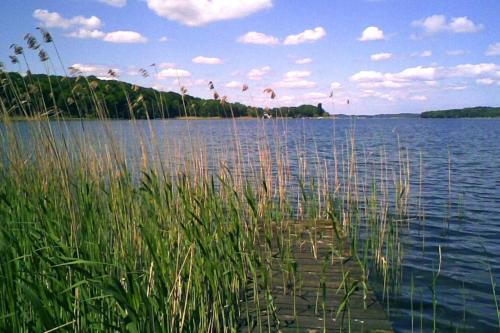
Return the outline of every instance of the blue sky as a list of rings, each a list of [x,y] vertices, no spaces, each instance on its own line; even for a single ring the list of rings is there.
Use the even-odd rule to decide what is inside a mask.
[[[24,35],[30,32],[41,40],[36,27],[41,25],[51,32],[60,51],[65,67],[73,66],[83,73],[105,78],[109,68],[115,69],[121,80],[165,90],[178,91],[184,85],[190,95],[211,98],[208,82],[212,80],[219,95],[248,104],[264,106],[280,106],[322,103],[330,113],[367,114],[408,112],[481,105],[500,106],[500,22],[495,15],[500,13],[500,0],[360,0],[356,1],[310,0],[34,0],[25,1],[5,0],[0,2],[2,17],[0,24],[0,60],[11,70],[19,70],[18,66],[9,63],[10,45],[16,43],[25,46]],[[26,50],[28,60],[34,72],[45,72],[34,51]],[[54,64],[53,72],[63,73],[52,46],[43,44]],[[277,96],[273,101],[262,91],[270,86]],[[139,68],[144,68],[151,74],[146,78],[140,75]],[[246,92],[240,91],[243,84],[250,86]],[[20,71],[27,70],[22,63]]]

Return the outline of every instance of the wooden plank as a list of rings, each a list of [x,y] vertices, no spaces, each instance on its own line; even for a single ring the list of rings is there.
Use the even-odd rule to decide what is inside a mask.
[[[338,311],[344,300],[345,294],[344,274],[348,272],[349,279],[348,284],[361,280],[363,271],[359,264],[343,249],[336,249],[337,244],[331,226],[318,224],[311,226],[292,224],[288,225],[291,236],[282,245],[289,249],[282,258],[279,250],[279,232],[274,233],[272,238],[267,240],[264,236],[259,238],[260,248],[268,266],[267,290],[261,285],[256,299],[250,286],[247,295],[247,303],[242,305],[241,324],[237,332],[257,332],[261,330],[267,332],[334,332],[347,331],[350,327],[352,332],[392,332],[392,328],[383,308],[376,300],[371,289],[364,290],[360,287],[349,297],[348,308]],[[342,256],[334,255],[342,252]]]

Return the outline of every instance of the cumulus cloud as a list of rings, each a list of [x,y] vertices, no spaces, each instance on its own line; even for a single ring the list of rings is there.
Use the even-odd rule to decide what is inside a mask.
[[[330,88],[333,90],[342,88],[342,85],[338,82],[333,82],[330,84]]]
[[[304,43],[309,42],[313,42],[322,38],[326,36],[326,32],[324,28],[322,27],[317,27],[313,29],[308,29],[298,34],[294,35],[290,35],[286,37],[283,43],[285,45],[295,45]]]
[[[285,38],[282,45],[295,45],[304,43],[313,42],[322,38],[326,35],[326,31],[321,27],[317,27],[313,29],[308,29],[298,34],[294,35],[290,35]],[[250,44],[271,45],[275,45],[280,44],[280,40],[277,37],[254,31],[250,31],[242,36],[238,37],[237,41],[241,43]]]
[[[126,5],[127,1],[128,0],[100,0],[98,1],[114,7],[124,7]]]
[[[263,76],[264,76],[270,72],[271,71],[271,67],[267,66],[263,66],[265,67],[251,69],[248,73],[248,75],[249,79],[254,80],[261,80]]]
[[[236,81],[231,81],[227,83],[226,82],[225,87],[230,88],[240,88],[244,85],[240,82]]]
[[[388,76],[396,81],[432,81],[436,79],[438,75],[438,69],[435,67],[428,67],[418,66],[416,67],[408,68],[400,72],[395,74],[390,75]]]
[[[489,46],[485,54],[485,55],[490,56],[500,56],[500,41],[499,43],[491,44]]]
[[[138,32],[130,31],[116,31],[114,32],[106,33],[103,39],[104,41],[114,43],[143,43],[147,42],[147,38],[146,38],[139,33]]]
[[[240,36],[237,40],[238,42],[248,44],[269,45],[274,45],[279,44],[279,39],[273,36],[258,32],[253,31],[251,31],[242,36]]]
[[[80,72],[81,74],[86,75],[92,75],[96,76],[100,78],[108,76],[108,72],[111,68],[115,73],[119,74],[121,69],[109,67],[103,65],[93,64],[86,64],[76,63],[71,66],[70,67]]]
[[[288,71],[290,72],[286,72],[284,76],[285,79],[290,80],[299,79],[307,77],[311,75],[311,72],[309,71]]]
[[[380,61],[387,60],[392,58],[392,54],[390,53],[375,53],[377,54],[372,54],[370,57],[372,61]]]
[[[436,80],[437,76],[437,68],[433,67],[425,67],[419,66],[417,67],[408,68],[398,73],[385,73],[373,71],[361,71],[351,76],[349,81],[356,83],[361,87],[370,89],[381,88],[397,89],[409,86],[411,84],[417,82],[422,82],[427,83]]]
[[[264,9],[272,7],[272,0],[178,0],[146,0],[148,7],[160,16],[190,26],[199,26],[218,21],[241,18],[252,14]]]
[[[285,73],[283,79],[275,84],[277,87],[286,88],[312,88],[316,86],[316,83],[307,79],[311,75],[311,71],[290,71]]]
[[[384,34],[382,30],[375,26],[370,26],[365,29],[362,33],[361,37],[358,38],[359,41],[372,41],[381,40],[385,39]]]
[[[169,39],[165,36],[163,36],[159,38],[158,41],[164,43],[162,42],[167,42],[168,40]]]
[[[92,30],[83,29],[79,29],[77,30],[72,32],[67,35],[67,36],[76,38],[87,39],[100,39],[104,38],[106,34],[105,33],[101,31],[96,29]]]
[[[95,16],[88,17],[80,16],[76,16],[70,19],[62,17],[59,13],[41,9],[36,9],[33,13],[33,17],[39,20],[42,25],[49,28],[58,28],[69,31],[65,36],[84,39],[97,39],[114,43],[142,43],[148,40],[138,32],[130,31],[124,31],[104,32],[99,30],[103,24],[99,18]]]
[[[188,71],[183,69],[174,68],[171,67],[163,69],[158,73],[157,78],[161,80],[168,78],[177,78],[190,77],[191,75],[192,74]]]
[[[370,82],[379,81],[383,81],[385,77],[383,73],[374,71],[361,71],[351,76],[350,79],[352,82],[359,83]]]
[[[312,59],[310,58],[301,58],[303,59],[298,59],[294,62],[297,64],[307,64],[312,63]]]
[[[452,77],[465,77],[492,76],[496,76],[500,77],[500,66],[496,64],[490,63],[481,63],[479,64],[463,64],[452,67],[448,70],[448,75]]]
[[[98,29],[102,26],[102,21],[98,17],[94,16],[88,17],[81,16],[77,16],[68,19],[63,17],[59,13],[55,12],[51,12],[47,10],[43,9],[36,9],[33,13],[33,17],[37,19],[44,26],[50,28],[55,28],[68,29],[76,27],[77,28],[81,28],[89,30]]]
[[[412,22],[412,26],[420,28],[427,34],[435,34],[440,32],[463,33],[470,33],[477,32],[483,29],[485,27],[481,24],[477,24],[472,21],[466,16],[460,17],[453,17],[449,22],[445,15],[433,15],[423,19],[417,20]]]
[[[201,64],[214,65],[221,64],[223,63],[221,59],[216,57],[210,57],[198,56],[192,59],[192,63]]]
[[[439,85],[440,81],[445,80],[459,80],[460,84],[465,79],[476,79],[476,83],[481,84],[491,84],[500,80],[500,65],[489,63],[480,63],[478,64],[464,64],[448,67],[426,67],[420,66],[408,68],[396,73],[385,73],[374,71],[361,71],[351,76],[350,81],[357,84],[357,86],[363,89],[384,89],[417,88],[434,87]],[[453,86],[449,86],[445,89],[451,90]]]

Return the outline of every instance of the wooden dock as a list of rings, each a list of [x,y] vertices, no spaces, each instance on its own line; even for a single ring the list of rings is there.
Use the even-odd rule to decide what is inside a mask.
[[[336,251],[333,247],[338,242],[331,226],[319,225],[305,227],[299,224],[294,224],[286,230],[294,230],[288,234],[289,258],[284,258],[277,252],[268,256],[268,288],[259,288],[258,295],[254,290],[247,295],[246,305],[238,332],[374,332],[372,333],[393,332],[391,325],[381,304],[376,301],[371,288],[363,288],[362,267],[354,258],[343,251]],[[275,244],[277,237],[273,237],[272,244]],[[262,246],[269,251],[270,246]]]

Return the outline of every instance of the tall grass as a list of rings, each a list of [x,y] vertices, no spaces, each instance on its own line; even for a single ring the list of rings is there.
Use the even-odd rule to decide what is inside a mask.
[[[64,111],[51,107],[40,93],[29,94],[11,83],[8,73],[1,73],[4,90],[18,98],[18,109],[39,120],[28,124],[28,137],[20,131],[10,116],[13,112],[0,103],[2,120],[0,140],[0,331],[20,332],[68,330],[78,332],[104,331],[159,332],[232,332],[256,320],[259,331],[272,331],[280,327],[272,294],[272,261],[278,257],[285,277],[282,282],[285,290],[290,287],[295,298],[298,277],[292,249],[295,239],[290,227],[299,223],[311,225],[308,242],[316,258],[319,223],[331,224],[337,243],[332,245],[332,257],[353,255],[362,272],[362,278],[353,279],[350,272],[343,269],[343,282],[339,292],[342,305],[334,316],[347,315],[349,328],[351,323],[350,296],[360,288],[366,295],[370,273],[382,275],[386,300],[401,278],[402,247],[399,238],[401,226],[407,223],[410,169],[408,152],[400,147],[398,163],[391,165],[383,149],[376,161],[357,146],[354,126],[339,147],[334,141],[333,162],[319,157],[317,147],[312,155],[303,152],[311,147],[299,142],[294,151],[289,148],[285,120],[274,120],[272,132],[267,131],[268,123],[259,122],[260,134],[256,142],[242,142],[237,123],[233,121],[232,144],[215,151],[205,141],[190,130],[181,138],[171,138],[169,158],[165,159],[150,121],[147,128],[152,139],[148,141],[135,120],[131,120],[132,138],[138,142],[140,163],[133,165],[107,122],[97,137],[87,130],[77,131],[64,122]],[[93,105],[102,121],[108,117],[108,109],[94,92],[96,83],[83,79],[89,88]],[[319,292],[325,319],[325,282],[323,277]],[[248,305],[253,302],[258,310],[264,301],[267,312],[252,314]],[[144,102],[139,98],[128,102],[131,113]],[[295,169],[292,160],[300,161]]]

